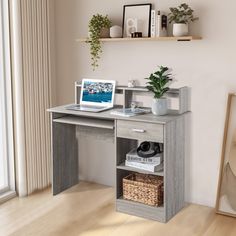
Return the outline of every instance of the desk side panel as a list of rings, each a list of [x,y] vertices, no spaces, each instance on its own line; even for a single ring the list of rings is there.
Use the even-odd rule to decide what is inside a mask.
[[[175,121],[168,123],[165,128],[164,163],[165,161],[164,186],[164,193],[166,216],[166,222],[170,219],[181,210],[184,206],[184,169],[185,161],[185,124],[184,126],[185,119],[183,115],[182,117]]]
[[[69,188],[78,183],[78,157],[77,155],[78,151],[78,144],[76,136],[76,126],[71,124],[64,124],[60,123],[52,122],[53,152],[53,196]]]

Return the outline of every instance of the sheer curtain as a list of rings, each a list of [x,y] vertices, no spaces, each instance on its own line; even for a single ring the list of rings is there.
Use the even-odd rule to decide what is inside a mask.
[[[0,83],[0,148],[0,193],[6,192],[5,191],[8,187],[8,165],[6,145],[6,140],[7,136],[5,126],[6,128],[5,121],[6,123],[5,116],[6,108],[5,101],[5,97],[4,95],[5,93],[4,78],[2,74],[1,72]],[[2,63],[2,60],[0,60],[0,65],[4,65]],[[1,70],[2,72],[2,67]]]
[[[14,83],[15,124],[16,130],[15,141],[16,145],[17,175],[17,183],[18,191],[20,196],[25,196],[34,192],[45,188],[49,186],[51,181],[50,145],[50,117],[46,110],[51,106],[51,79],[50,56],[49,5],[49,0],[11,0],[11,8],[12,26],[11,28],[12,36]]]
[[[6,96],[6,89],[5,82],[6,80],[4,70],[4,60],[3,49],[2,44],[3,46],[3,41],[1,37],[0,42],[1,46],[0,47],[0,69],[1,73],[0,78],[0,148],[0,193],[4,192],[8,187],[8,163],[7,146],[7,142],[6,144],[7,138],[6,119],[6,115],[5,117],[7,107],[6,106],[6,100],[5,102]],[[0,18],[2,18],[1,5],[0,3]],[[1,27],[0,30],[0,35],[3,35],[3,31]],[[1,24],[1,19],[0,21],[0,26]]]
[[[10,54],[10,48],[9,25],[9,19],[8,8],[9,10],[8,0],[0,0],[0,202],[4,201],[11,197],[11,196],[15,195],[15,188],[14,167],[13,144],[13,132],[12,109],[11,79]]]

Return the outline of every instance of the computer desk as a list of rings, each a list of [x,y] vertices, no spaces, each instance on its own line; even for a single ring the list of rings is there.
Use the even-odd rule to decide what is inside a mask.
[[[151,113],[132,117],[124,117],[111,115],[109,110],[98,113],[79,111],[66,110],[64,105],[47,110],[51,113],[52,141],[52,157],[53,173],[52,188],[53,196],[79,183],[78,152],[78,138],[76,134],[76,127],[81,126],[89,128],[102,129],[105,136],[106,132],[112,133],[112,138],[114,139],[115,151],[111,156],[115,159],[116,166],[113,167],[116,169],[116,184],[115,188],[116,194],[116,210],[122,212],[162,222],[166,222],[176,214],[184,205],[184,166],[185,160],[186,122],[189,112],[179,115],[155,116]],[[160,207],[153,207],[135,202],[124,200],[122,197],[122,179],[132,172],[137,172],[147,174],[158,175],[164,177],[164,204]],[[141,141],[150,141],[164,143],[164,167],[163,171],[153,173],[125,166],[124,164],[127,153]]]

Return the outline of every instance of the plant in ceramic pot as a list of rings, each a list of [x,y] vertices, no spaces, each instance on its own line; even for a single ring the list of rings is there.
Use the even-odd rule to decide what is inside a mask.
[[[103,16],[99,14],[95,15],[93,15],[93,16],[89,22],[88,29],[89,27],[89,40],[87,41],[90,45],[90,51],[92,63],[93,70],[95,70],[98,66],[98,61],[100,58],[100,54],[102,53],[102,49],[100,40],[98,40],[102,37],[109,37],[109,27],[110,29],[112,23],[108,16]]]
[[[168,85],[172,80],[170,72],[169,74],[169,69],[168,67],[160,66],[158,70],[150,75],[149,78],[145,78],[148,80],[146,88],[150,91],[154,93],[154,97],[152,105],[152,113],[155,115],[163,115],[167,114],[168,103],[167,98],[163,97],[165,94],[169,89]]]
[[[190,22],[193,22],[199,19],[198,17],[194,17],[193,12],[194,14],[194,10],[189,7],[186,3],[184,3],[182,4],[176,8],[170,8],[169,19],[169,23],[174,23],[173,26],[173,36],[179,37],[188,35],[189,30],[189,26],[188,28]]]

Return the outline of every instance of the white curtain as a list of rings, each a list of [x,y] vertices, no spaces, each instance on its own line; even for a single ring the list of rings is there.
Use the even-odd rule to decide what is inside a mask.
[[[34,192],[45,188],[49,186],[51,181],[50,152],[51,152],[50,135],[50,117],[46,110],[51,106],[51,81],[50,58],[49,1],[51,0],[11,0],[11,13],[12,23],[11,27],[12,39],[12,44],[14,92],[15,122],[16,161],[17,167],[16,171],[18,192],[20,196],[25,196]]]

